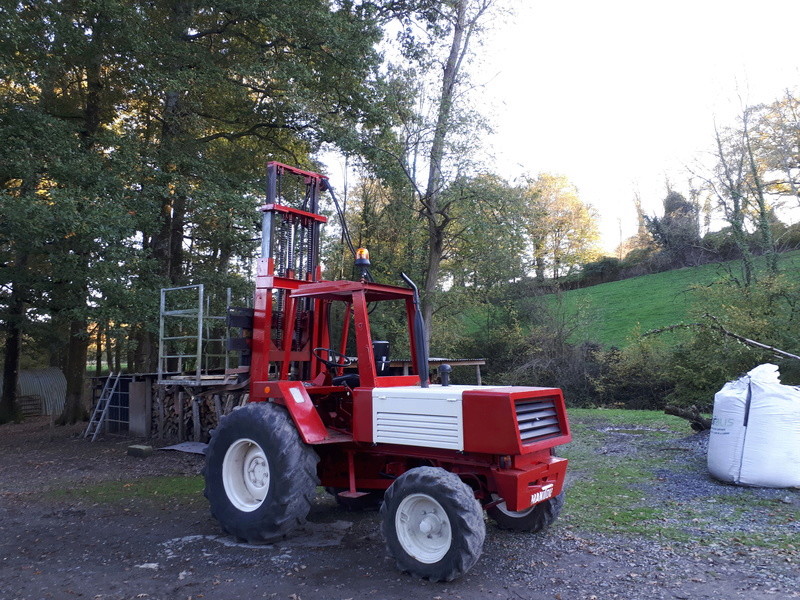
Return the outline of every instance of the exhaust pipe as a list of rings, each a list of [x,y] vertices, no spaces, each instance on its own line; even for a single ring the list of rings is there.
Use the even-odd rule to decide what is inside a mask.
[[[401,276],[406,283],[413,291],[413,300],[415,308],[413,327],[415,341],[416,369],[419,375],[421,388],[425,388],[429,387],[429,359],[425,339],[425,323],[419,305],[419,294],[417,286],[414,283],[405,273],[401,273]]]

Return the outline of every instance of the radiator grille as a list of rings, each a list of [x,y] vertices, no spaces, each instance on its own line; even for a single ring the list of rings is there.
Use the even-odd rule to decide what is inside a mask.
[[[540,399],[520,401],[515,404],[515,409],[518,427],[522,443],[527,444],[562,434],[555,406],[555,399]]]

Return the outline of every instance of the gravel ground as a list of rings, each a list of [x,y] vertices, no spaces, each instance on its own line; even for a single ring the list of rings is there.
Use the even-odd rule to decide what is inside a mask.
[[[582,515],[570,509],[569,498],[561,519],[545,533],[534,535],[500,531],[489,523],[483,556],[466,576],[449,584],[434,584],[399,573],[385,553],[376,512],[344,513],[324,491],[317,496],[307,529],[278,544],[248,547],[222,535],[203,498],[132,499],[114,503],[92,503],[78,496],[57,496],[46,490],[75,488],[102,481],[129,481],[146,476],[199,474],[203,457],[173,452],[161,452],[142,460],[125,455],[130,439],[112,438],[90,443],[79,438],[80,427],[51,429],[45,419],[0,428],[0,598],[11,600],[91,598],[96,600],[278,598],[291,600],[420,599],[440,600],[527,599],[665,599],[800,598],[799,547],[749,544],[750,537],[778,532],[800,540],[798,515],[800,496],[797,490],[744,489],[715,482],[706,475],[703,436],[652,439],[608,429],[597,452],[617,461],[646,454],[664,457],[652,480],[640,483],[648,503],[684,507],[700,516],[648,524],[652,529],[647,536],[589,531],[582,523]],[[724,497],[739,498],[743,493],[759,501],[759,509],[742,512]],[[684,527],[688,538],[679,542],[659,532]],[[578,485],[587,474],[574,462],[569,485]],[[769,508],[773,505],[791,516],[777,526]]]

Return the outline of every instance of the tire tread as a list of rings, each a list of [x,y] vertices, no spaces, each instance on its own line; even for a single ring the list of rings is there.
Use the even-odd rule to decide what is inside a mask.
[[[410,470],[400,476],[386,492],[381,510],[381,530],[390,555],[395,559],[398,569],[432,581],[451,581],[467,572],[477,561],[481,555],[486,531],[482,510],[471,488],[456,475],[440,468],[430,467],[419,467]],[[394,514],[403,496],[414,491],[429,494],[447,509],[453,538],[453,547],[441,561],[431,565],[420,563],[405,553],[398,540],[394,527]]]
[[[281,407],[272,403],[252,403],[236,410],[224,418],[214,431],[206,453],[206,462],[203,472],[205,479],[204,495],[209,499],[212,515],[227,533],[251,543],[268,542],[283,538],[293,530],[305,523],[313,500],[318,482],[316,466],[319,458],[312,448],[303,443],[288,413]],[[260,507],[251,513],[242,513],[233,509],[228,500],[221,482],[221,465],[231,437],[234,441],[237,437],[250,437],[260,444],[265,452],[274,452],[269,457],[272,471],[268,505]]]
[[[489,515],[495,522],[499,528],[504,530],[521,531],[532,533],[538,533],[551,525],[558,517],[563,507],[564,501],[564,492],[536,505],[531,512],[522,516],[516,517],[506,514],[496,508],[492,508],[487,511]]]

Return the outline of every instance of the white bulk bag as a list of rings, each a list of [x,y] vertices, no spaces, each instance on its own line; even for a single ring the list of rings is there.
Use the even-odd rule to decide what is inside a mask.
[[[766,364],[755,368],[739,380],[727,383],[715,396],[713,419],[708,448],[708,467],[712,476],[723,481],[744,485],[771,487],[787,487],[800,486],[800,389],[779,384],[778,366]]]
[[[744,418],[749,390],[749,377],[744,377],[738,380],[726,383],[720,391],[715,394],[712,423],[708,444],[707,462],[709,471],[713,477],[726,482],[738,482],[741,465],[741,456],[745,433]]]

